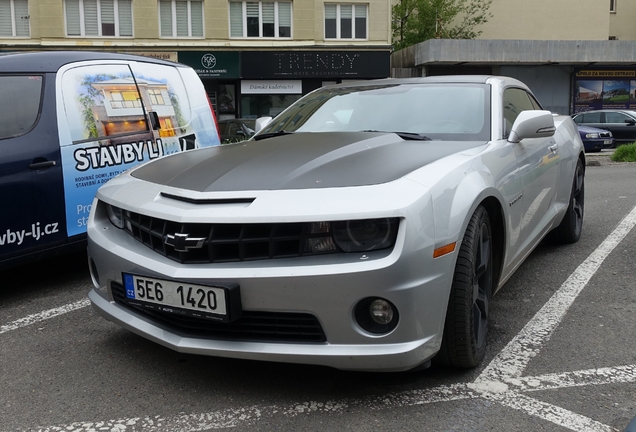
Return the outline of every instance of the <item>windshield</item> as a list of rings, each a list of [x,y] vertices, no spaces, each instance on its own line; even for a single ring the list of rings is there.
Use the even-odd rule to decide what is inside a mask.
[[[299,100],[267,125],[259,135],[282,132],[386,131],[419,134],[437,140],[490,140],[490,107],[489,86],[481,84],[433,83],[435,84],[390,84],[362,86],[325,88],[312,93]]]

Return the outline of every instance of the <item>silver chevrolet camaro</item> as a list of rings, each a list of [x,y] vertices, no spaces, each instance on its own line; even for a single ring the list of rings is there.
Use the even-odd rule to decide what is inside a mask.
[[[489,76],[446,76],[402,80],[392,79],[336,85],[315,90],[272,119],[258,119],[262,129],[249,141],[169,155],[127,171],[98,189],[88,224],[89,266],[95,287],[88,295],[97,314],[141,336],[181,352],[236,358],[324,365],[346,370],[402,371],[426,367],[433,362],[463,368],[475,367],[485,355],[491,299],[544,237],[566,244],[578,241],[583,223],[585,157],[582,143],[572,118],[545,112],[526,85],[512,78]]]

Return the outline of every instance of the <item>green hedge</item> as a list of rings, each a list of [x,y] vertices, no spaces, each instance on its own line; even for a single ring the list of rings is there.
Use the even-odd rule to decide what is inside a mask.
[[[617,162],[636,162],[636,142],[631,144],[627,144],[618,146],[615,151],[611,156],[611,160]]]

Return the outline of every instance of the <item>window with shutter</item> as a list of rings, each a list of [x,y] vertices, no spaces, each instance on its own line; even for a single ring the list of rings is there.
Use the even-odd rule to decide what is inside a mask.
[[[325,4],[325,39],[367,39],[368,17],[368,6],[364,4]]]
[[[230,37],[243,37],[243,4],[238,2],[230,2]]]
[[[178,0],[159,0],[159,14],[160,36],[168,38],[200,38],[204,37],[203,24],[204,19],[203,14],[203,1]]]
[[[30,37],[30,20],[27,0],[0,0],[0,37]]]
[[[282,38],[287,37],[291,37],[291,3],[287,2],[278,2],[278,30],[279,32],[278,36]]]
[[[291,38],[292,14],[291,2],[279,2],[229,1],[230,23],[230,37],[233,38]]]
[[[133,37],[132,0],[64,0],[64,4],[66,21],[66,32],[67,36],[114,37]]]

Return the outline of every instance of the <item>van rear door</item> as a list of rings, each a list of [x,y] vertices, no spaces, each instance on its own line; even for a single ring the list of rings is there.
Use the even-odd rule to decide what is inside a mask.
[[[58,124],[62,156],[68,237],[85,233],[87,220],[95,193],[100,186],[120,173],[142,162],[180,151],[220,144],[217,128],[201,82],[192,69],[139,61],[100,61],[77,64],[60,69],[58,73]],[[194,82],[185,84],[182,70]]]

